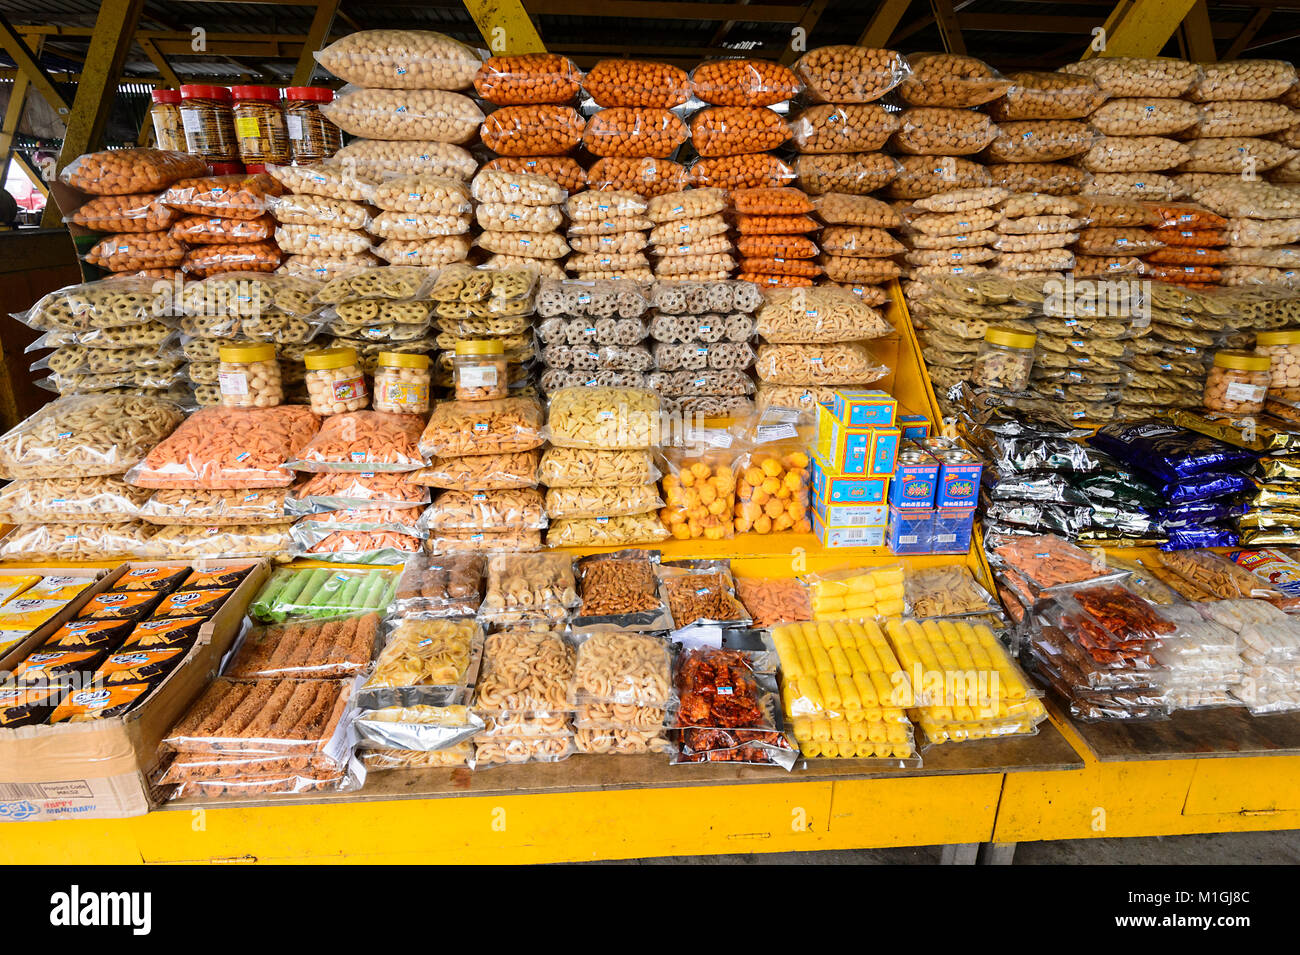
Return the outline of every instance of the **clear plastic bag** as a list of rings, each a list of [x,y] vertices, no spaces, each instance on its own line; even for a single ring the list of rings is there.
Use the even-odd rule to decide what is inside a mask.
[[[119,523],[37,524],[18,524],[0,539],[0,558],[7,560],[36,561],[54,560],[73,561],[122,559],[146,556],[146,547],[152,528],[138,521],[128,521]]]
[[[685,167],[679,163],[668,160],[645,158],[605,157],[593,164],[587,173],[586,184],[589,189],[604,190],[630,191],[648,198],[680,190],[690,185],[690,177]]]
[[[1124,136],[1120,137],[1104,137],[1084,153],[1078,164],[1092,172],[1118,173],[1140,171],[1156,171],[1176,167],[1190,159],[1190,147],[1171,139],[1155,136]]]
[[[466,531],[473,530],[538,529],[546,526],[547,517],[541,492],[534,487],[503,490],[449,490],[438,496],[423,517],[421,523],[436,534],[446,530]]]
[[[582,141],[586,123],[580,114],[571,106],[538,105],[506,106],[491,112],[482,123],[481,136],[484,145],[498,154],[510,156],[560,155],[577,147]]]
[[[863,103],[875,101],[901,83],[910,72],[910,68],[901,54],[889,50],[847,45],[833,45],[816,48],[806,53],[795,63],[795,71],[804,84],[809,97],[817,102],[842,103]]]
[[[1082,168],[1062,163],[1009,163],[988,165],[985,171],[989,177],[987,184],[1000,187],[1014,193],[1043,193],[1057,196],[1076,195],[1086,189],[1091,193],[1106,195],[1115,193],[1104,190],[1098,179]],[[1142,176],[1147,180],[1161,179],[1156,173],[1149,173]],[[1102,174],[1110,177],[1116,174]]]
[[[269,163],[266,168],[268,175],[291,193],[355,202],[367,202],[378,182],[380,174],[361,169],[349,163],[331,160],[306,166],[282,166]]]
[[[120,395],[64,397],[47,405],[0,438],[0,468],[6,478],[75,477],[121,474],[132,466],[181,422],[183,414],[179,407],[168,401],[142,396]]]
[[[336,618],[383,611],[387,608],[396,590],[398,576],[394,570],[387,568],[364,570],[357,569],[292,567],[277,569],[262,587],[251,603],[249,613],[252,618],[261,622],[282,624],[286,621],[315,618]]]
[[[132,272],[144,269],[174,267],[180,265],[185,256],[185,246],[177,239],[165,232],[146,233],[123,233],[105,237],[85,252],[85,260],[89,263],[114,272]]]
[[[8,524],[59,524],[95,522],[121,523],[141,518],[141,507],[149,496],[148,492],[129,486],[118,477],[100,476],[84,478],[59,478],[16,480],[0,490],[0,522]]]
[[[477,51],[443,34],[433,32],[404,29],[382,29],[353,32],[315,54],[319,64],[346,82],[362,86],[419,90],[431,89],[458,90],[469,87],[483,60]]]
[[[598,106],[607,108],[627,106],[654,107],[668,109],[683,105],[691,96],[690,78],[686,72],[670,64],[651,61],[623,59],[604,59],[597,62],[587,73],[583,82],[584,90]]]
[[[1161,57],[1096,57],[1086,60],[1066,64],[1061,71],[1092,77],[1102,91],[1112,97],[1140,97],[1179,98],[1189,92],[1203,75],[1200,67],[1184,60]]]
[[[846,290],[823,287],[809,290],[776,289],[769,292],[765,303],[756,314],[758,333],[773,343],[805,342],[833,342],[877,338],[892,332],[892,327],[876,310],[866,305],[856,296]]]
[[[130,195],[163,190],[178,180],[201,175],[206,171],[206,163],[202,158],[184,153],[148,148],[132,148],[120,150],[107,150],[78,156],[59,173],[59,181],[92,195]]]
[[[696,539],[719,540],[730,539],[734,534],[733,515],[736,495],[735,454],[727,449],[698,453],[671,449],[666,455],[668,470],[662,481],[665,505],[660,515],[673,537],[681,540]]]
[[[473,210],[469,187],[462,180],[431,176],[427,174],[414,174],[386,180],[374,188],[371,201],[382,210],[413,213],[427,213],[445,215],[469,213]]]
[[[1072,119],[1085,117],[1102,104],[1108,97],[1091,77],[1075,74],[1025,71],[1012,73],[1007,76],[1012,84],[1003,97],[992,102],[987,109],[994,120]]]
[[[535,450],[503,454],[474,455],[434,459],[429,466],[413,473],[410,480],[424,485],[451,490],[497,490],[534,487],[538,484],[537,474],[541,453]]]
[[[550,396],[545,438],[554,446],[614,450],[651,448],[659,444],[659,398],[654,392],[627,388],[597,388],[563,388]]]
[[[535,398],[516,397],[486,401],[453,401],[436,404],[419,442],[419,451],[429,458],[479,454],[490,454],[529,451],[544,444],[542,432],[543,415],[541,406]]]
[[[425,239],[409,240],[390,238],[379,244],[374,251],[382,259],[394,264],[428,267],[438,267],[457,263],[466,260],[470,250],[470,240],[462,235],[450,235]]]
[[[898,96],[910,106],[932,107],[967,108],[985,104],[1005,94],[1011,83],[984,62],[966,55],[945,53],[913,54],[907,59],[911,70],[898,85]]]
[[[1085,153],[1094,145],[1099,137],[1096,131],[1083,122],[1064,120],[1048,121],[1006,122],[999,125],[998,133],[985,150],[985,158],[997,162],[1053,162]]]
[[[675,628],[680,629],[696,624],[719,624],[735,627],[748,627],[752,622],[734,594],[734,583],[726,561],[708,560],[688,560],[665,563],[661,569],[661,578]]]
[[[1150,94],[1142,93],[1139,97],[1113,99],[1105,103],[1091,114],[1088,121],[1105,136],[1168,136],[1194,127],[1201,121],[1203,109],[1182,99],[1152,98]]]
[[[746,59],[708,61],[695,67],[690,73],[691,89],[695,96],[707,103],[730,106],[770,106],[793,98],[800,88],[799,77],[788,67],[770,61]]]
[[[457,93],[431,89],[404,89],[362,88],[345,92],[319,109],[323,115],[346,132],[368,139],[430,141],[461,144],[471,141],[484,119],[482,111],[469,97]]]
[[[208,489],[287,486],[293,482],[293,474],[283,465],[305,447],[319,427],[320,418],[304,406],[283,406],[268,409],[204,408],[192,415],[168,438],[155,446],[128,476],[129,482],[140,487],[183,489]]]
[[[744,188],[789,186],[797,177],[796,170],[776,156],[768,152],[697,159],[689,168],[691,182],[697,187],[713,187],[729,190]]]
[[[329,416],[317,434],[289,458],[290,466],[305,471],[330,470],[347,470],[363,472],[415,470],[425,463],[418,446],[424,423],[420,416],[368,411],[360,411]]]
[[[496,625],[533,621],[563,622],[578,603],[577,589],[571,558],[564,554],[541,553],[537,554],[495,554],[488,558],[487,586],[479,617]]]
[[[485,230],[501,232],[523,232],[540,233],[558,229],[563,223],[564,217],[560,206],[533,206],[509,203],[485,203],[480,203],[475,212],[476,221]]]
[[[830,344],[764,344],[759,347],[755,367],[756,373],[761,381],[781,385],[859,385],[878,380],[888,374],[889,369],[879,364],[866,346],[851,342]]]
[[[384,173],[422,173],[465,180],[472,178],[479,166],[467,149],[452,144],[430,141],[393,141],[358,139],[339,149],[332,158],[336,162],[352,167],[368,178],[375,178]]]
[[[1244,60],[1231,60],[1202,64],[1200,77],[1187,94],[1187,98],[1195,102],[1205,102],[1227,100],[1268,100],[1283,95],[1297,82],[1296,68],[1285,60],[1248,59]]]
[[[547,546],[577,548],[615,546],[658,543],[671,536],[656,513],[650,512],[641,514],[592,518],[565,518],[552,521],[547,530]]]
[[[900,117],[875,104],[852,105],[824,104],[807,108],[792,119],[789,125],[790,136],[799,152],[809,154],[869,153],[882,148],[900,126]]]
[[[1225,137],[1214,139],[1198,139],[1187,144],[1187,156],[1178,168],[1183,172],[1224,173],[1239,176],[1249,171],[1262,172],[1272,169],[1295,157],[1298,151],[1269,140],[1245,137]]]
[[[477,612],[482,600],[486,567],[485,559],[479,554],[466,554],[437,557],[421,552],[408,561],[396,588],[392,608],[397,613],[416,613],[429,616],[473,616]]]
[[[547,489],[545,503],[546,513],[550,519],[611,517],[653,512],[663,505],[654,484],[640,485],[571,487]]]
[[[165,525],[172,524],[214,526],[229,524],[276,523],[284,520],[287,489],[283,488],[267,489],[238,488],[225,490],[201,490],[167,489],[154,491],[143,501],[138,509],[138,516],[149,523]]]
[[[894,148],[903,153],[922,155],[971,155],[979,152],[997,139],[1000,130],[982,113],[966,110],[935,107],[913,107],[900,114],[900,127],[891,140]]]
[[[360,230],[327,228],[314,225],[291,225],[282,225],[275,229],[274,236],[276,243],[283,252],[294,254],[304,254],[322,257],[333,257],[344,258],[370,251],[372,239],[366,232]]]
[[[567,698],[575,662],[575,651],[558,633],[536,626],[532,627],[518,626],[492,634],[485,641],[482,671],[476,690],[475,708],[486,713],[544,714],[567,710]]]
[[[895,173],[879,185],[887,186],[887,196],[904,199],[920,199],[943,193],[986,187],[994,185],[989,170],[981,164],[957,157],[903,156],[897,162]],[[857,193],[870,192],[874,189],[846,188],[838,191]]]
[[[597,156],[667,158],[691,136],[684,122],[670,110],[640,107],[615,107],[598,111],[588,122],[582,135],[582,142],[588,151]]]
[[[569,695],[571,700],[580,704],[609,703],[664,708],[675,699],[671,680],[672,656],[670,644],[658,635],[614,631],[587,635],[578,645],[573,681]]]
[[[391,530],[332,530],[326,525],[300,522],[292,526],[291,533],[293,543],[292,556],[330,562],[372,564],[395,564],[404,562],[410,555],[421,549],[421,537]]]
[[[185,271],[200,277],[207,277],[218,273],[235,271],[268,272],[274,271],[280,263],[281,255],[278,246],[270,240],[246,243],[213,244],[191,247],[185,256],[182,266]]]
[[[67,221],[97,232],[110,233],[154,232],[167,230],[177,217],[177,212],[163,205],[157,193],[100,196],[88,200],[79,207]]]
[[[373,612],[368,614],[327,621],[305,620],[267,627],[255,627],[245,635],[238,651],[223,673],[225,677],[242,680],[273,679],[341,679],[359,675],[368,665],[380,628],[380,614]]]
[[[571,250],[564,238],[557,233],[551,232],[536,233],[532,232],[506,232],[488,231],[480,234],[475,240],[475,245],[489,252],[507,256],[534,259],[559,259],[568,254]]]
[[[518,157],[502,156],[489,161],[482,166],[480,170],[500,173],[536,175],[550,180],[555,187],[568,192],[576,192],[585,188],[587,184],[587,172],[573,158],[565,156],[538,156]]]
[[[173,559],[242,557],[287,556],[291,549],[290,523],[272,523],[206,526],[167,525],[156,528],[146,543],[145,556],[154,559]]]
[[[497,105],[534,104],[567,104],[577,96],[582,80],[581,70],[568,57],[544,53],[531,53],[519,55],[492,56],[482,64],[474,78],[474,86],[477,93],[486,100]]]
[[[231,243],[264,241],[272,238],[275,232],[275,222],[268,214],[251,219],[239,219],[221,218],[199,215],[190,215],[179,219],[171,226],[168,234],[174,239],[191,244]]]
[[[715,157],[759,152],[779,148],[791,136],[785,118],[780,114],[766,107],[714,106],[702,110],[692,116],[690,123],[690,140],[701,157]]]

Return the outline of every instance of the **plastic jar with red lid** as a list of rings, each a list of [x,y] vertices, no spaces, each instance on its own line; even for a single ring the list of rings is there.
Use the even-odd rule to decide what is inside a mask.
[[[290,148],[279,88],[267,86],[236,86],[231,88],[234,104],[233,109],[234,127],[240,156],[250,173],[264,172],[265,163],[284,165],[290,161]]]
[[[293,161],[297,164],[316,162],[333,156],[342,146],[342,131],[320,112],[320,107],[331,102],[335,93],[328,88],[320,87],[290,87],[285,90],[285,117]]]
[[[226,87],[207,85],[182,85],[180,89],[181,98],[180,111],[188,151],[210,163],[232,163],[240,159],[234,127],[231,91]]]
[[[180,110],[181,96],[179,90],[165,89],[157,89],[152,92],[152,101],[150,110],[157,148],[165,150],[184,152],[188,149]]]

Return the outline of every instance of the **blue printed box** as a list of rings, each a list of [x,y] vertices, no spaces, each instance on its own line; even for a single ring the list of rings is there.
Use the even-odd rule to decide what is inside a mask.
[[[828,528],[814,513],[814,531],[818,539],[824,547],[831,548],[862,547],[881,547],[885,542],[887,529],[885,525],[849,528]]]
[[[830,409],[835,418],[849,428],[879,427],[888,428],[894,426],[897,413],[897,401],[886,392],[879,390],[865,390],[837,389],[834,393]]]
[[[907,413],[898,415],[896,422],[902,433],[903,442],[920,442],[930,437],[931,427],[929,419],[923,415]]]
[[[976,510],[972,508],[937,508],[934,513],[931,541],[932,553],[952,554],[957,553],[966,553],[970,548]]]
[[[826,504],[856,504],[867,505],[884,503],[887,499],[890,483],[888,478],[866,477],[859,475],[845,475],[829,469],[814,457],[812,464],[812,485],[815,499]]]
[[[934,509],[908,510],[890,507],[887,540],[890,550],[895,554],[923,554],[930,553],[934,514]]]
[[[827,528],[846,528],[872,526],[882,526],[886,524],[888,515],[888,505],[828,504],[818,500],[814,502],[814,512]]]

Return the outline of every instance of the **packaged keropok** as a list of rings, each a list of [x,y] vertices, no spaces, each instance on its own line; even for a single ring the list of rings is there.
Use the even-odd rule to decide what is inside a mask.
[[[424,618],[408,616],[396,621],[386,636],[384,644],[360,690],[359,703],[368,709],[397,705],[406,706],[422,704],[443,706],[467,702],[480,661],[483,645],[483,631],[472,618]]]
[[[576,567],[583,603],[575,610],[572,626],[592,631],[604,628],[643,631],[671,629],[672,621],[657,573],[661,556],[658,551],[624,550],[581,558]]]

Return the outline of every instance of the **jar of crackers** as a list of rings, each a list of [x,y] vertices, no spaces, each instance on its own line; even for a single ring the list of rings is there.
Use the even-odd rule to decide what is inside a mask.
[[[180,111],[188,152],[212,163],[233,163],[239,161],[239,152],[234,127],[231,91],[226,87],[207,85],[182,85],[180,89],[181,100]]]
[[[1255,354],[1270,358],[1270,390],[1286,390],[1300,388],[1300,329],[1257,332]]]
[[[150,111],[157,148],[164,150],[186,152],[187,146],[180,108],[181,94],[178,90],[166,89],[157,89],[152,92],[152,100]]]
[[[234,86],[231,90],[234,103],[233,108],[234,125],[240,156],[249,173],[263,172],[265,163],[288,164],[290,157],[290,147],[278,88],[266,86]]]
[[[351,347],[334,347],[307,352],[304,356],[306,371],[305,378],[312,410],[319,414],[326,415],[363,410],[368,406],[369,398],[365,378],[355,349]]]
[[[409,414],[425,414],[429,411],[431,382],[430,361],[427,355],[384,351],[379,353],[374,378],[373,409],[383,412]]]
[[[1007,328],[989,327],[985,334],[974,363],[972,379],[978,387],[1015,391],[1022,391],[1028,387],[1033,366],[1036,335],[1031,332],[1022,332]]]
[[[285,117],[288,137],[294,163],[300,165],[319,161],[333,156],[342,146],[342,131],[321,113],[320,107],[332,101],[334,95],[332,89],[321,87],[290,87],[285,89]]]
[[[484,400],[505,398],[508,391],[508,366],[503,344],[499,339],[457,341],[453,361],[453,379],[456,400]]]
[[[273,407],[282,404],[284,398],[280,371],[274,344],[227,345],[219,348],[218,380],[221,397],[220,404],[225,407]]]

